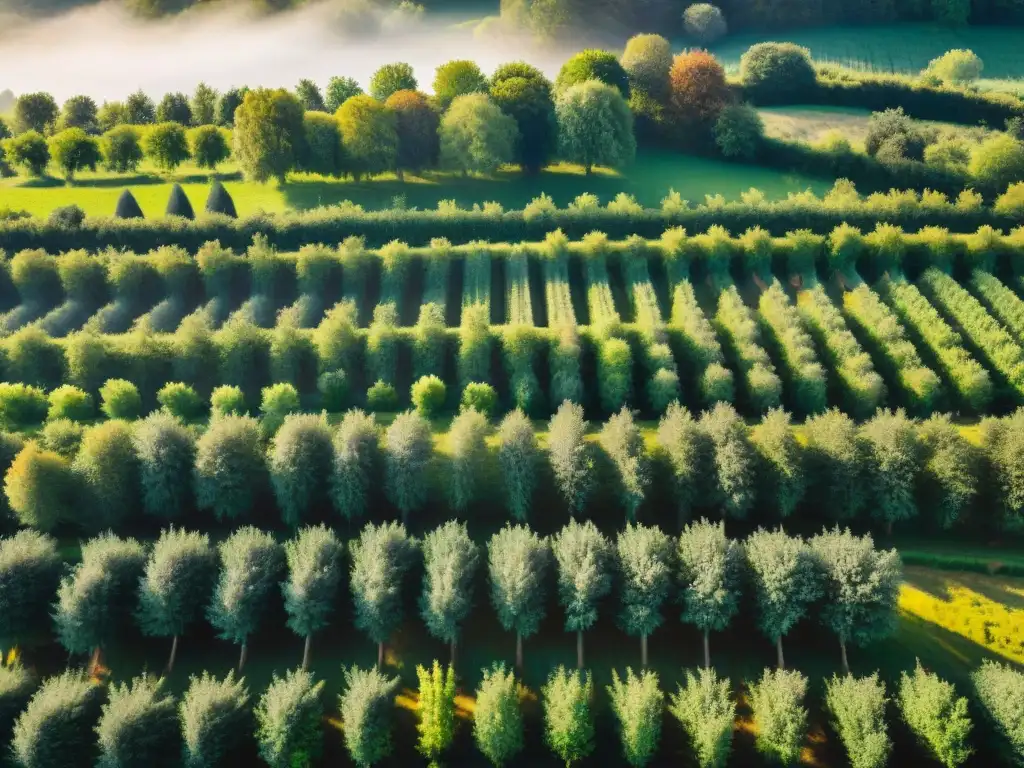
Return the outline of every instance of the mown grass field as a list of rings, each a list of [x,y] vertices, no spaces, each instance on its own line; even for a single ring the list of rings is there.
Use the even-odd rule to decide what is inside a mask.
[[[264,185],[242,181],[235,166],[228,164],[219,169],[241,217],[258,211],[277,212],[292,209],[304,210],[349,200],[370,209],[391,208],[399,197],[406,207],[435,208],[439,201],[453,199],[466,208],[483,201],[497,201],[508,209],[521,208],[542,193],[550,195],[560,207],[586,192],[596,194],[606,203],[622,191],[632,195],[644,206],[656,206],[672,188],[691,201],[703,201],[705,195],[721,194],[732,200],[753,186],[773,198],[810,188],[820,193],[832,186],[830,181],[717,160],[649,150],[640,152],[634,164],[622,173],[600,168],[588,178],[579,166],[558,164],[531,178],[513,169],[487,178],[434,173],[419,177],[407,176],[403,183],[390,174],[361,183],[297,174],[281,187],[274,182]],[[30,180],[23,177],[0,180],[0,208],[9,207],[45,217],[56,207],[77,204],[89,215],[103,216],[112,214],[122,190],[129,187],[147,217],[163,216],[172,183],[181,182],[195,209],[201,210],[209,190],[210,174],[191,165],[182,165],[174,175],[162,176],[145,164],[136,176],[120,176],[104,172],[84,173],[70,185],[59,179]]]

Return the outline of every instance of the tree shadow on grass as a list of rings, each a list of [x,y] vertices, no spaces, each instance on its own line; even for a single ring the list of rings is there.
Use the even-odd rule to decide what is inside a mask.
[[[179,175],[164,176],[150,173],[138,173],[131,175],[125,175],[77,178],[70,183],[59,177],[49,176],[27,179],[16,186],[22,189],[44,189],[64,187],[73,188],[127,188],[135,186],[162,185],[171,183],[190,184],[201,184],[212,183],[215,178],[221,181],[242,181],[242,173],[236,172],[220,174],[198,172]]]
[[[951,600],[950,589],[963,588],[979,594],[988,599],[1014,610],[1024,610],[1024,578],[989,576],[973,573],[940,571],[908,565],[905,569],[904,579],[908,584],[941,600],[947,601]]]

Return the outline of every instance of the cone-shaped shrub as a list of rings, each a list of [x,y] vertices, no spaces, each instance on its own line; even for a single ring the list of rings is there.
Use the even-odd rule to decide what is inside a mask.
[[[211,188],[209,195],[205,204],[205,212],[210,213],[222,214],[233,218],[237,218],[237,213],[234,202],[227,190],[219,180],[215,180]]]
[[[125,189],[118,199],[113,217],[123,219],[144,218],[144,214],[130,190]]]
[[[179,216],[190,220],[196,218],[192,206],[180,184],[175,184],[172,188],[165,213],[168,216]]]

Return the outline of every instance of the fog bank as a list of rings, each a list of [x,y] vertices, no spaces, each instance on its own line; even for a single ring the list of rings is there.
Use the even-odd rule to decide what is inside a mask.
[[[191,93],[201,80],[220,90],[240,85],[293,88],[301,78],[311,78],[323,88],[332,75],[352,76],[365,87],[374,71],[384,63],[403,61],[413,65],[422,90],[429,90],[435,67],[453,58],[474,59],[487,75],[500,63],[520,59],[531,62],[553,77],[569,52],[565,50],[542,49],[518,37],[475,37],[472,28],[455,27],[460,18],[431,16],[409,28],[385,30],[379,34],[361,34],[338,23],[337,7],[330,1],[274,16],[255,16],[244,7],[219,5],[195,10],[169,20],[142,21],[127,14],[120,5],[112,2],[82,8],[47,20],[0,19],[0,89],[9,88],[17,94],[48,90],[59,102],[75,94],[88,94],[98,101],[121,99],[140,88],[156,99],[170,90]]]

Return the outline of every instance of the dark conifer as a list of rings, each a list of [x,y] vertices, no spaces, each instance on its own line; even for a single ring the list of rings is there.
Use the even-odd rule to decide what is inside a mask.
[[[121,193],[116,206],[114,216],[121,219],[144,218],[144,214],[130,190],[126,189]]]
[[[214,213],[226,215],[232,218],[237,218],[237,212],[233,200],[227,190],[219,180],[214,181],[205,205],[205,211],[208,213]]]
[[[165,214],[169,216],[173,215],[182,217],[192,220],[195,216],[192,206],[180,184],[175,184],[172,188]]]

